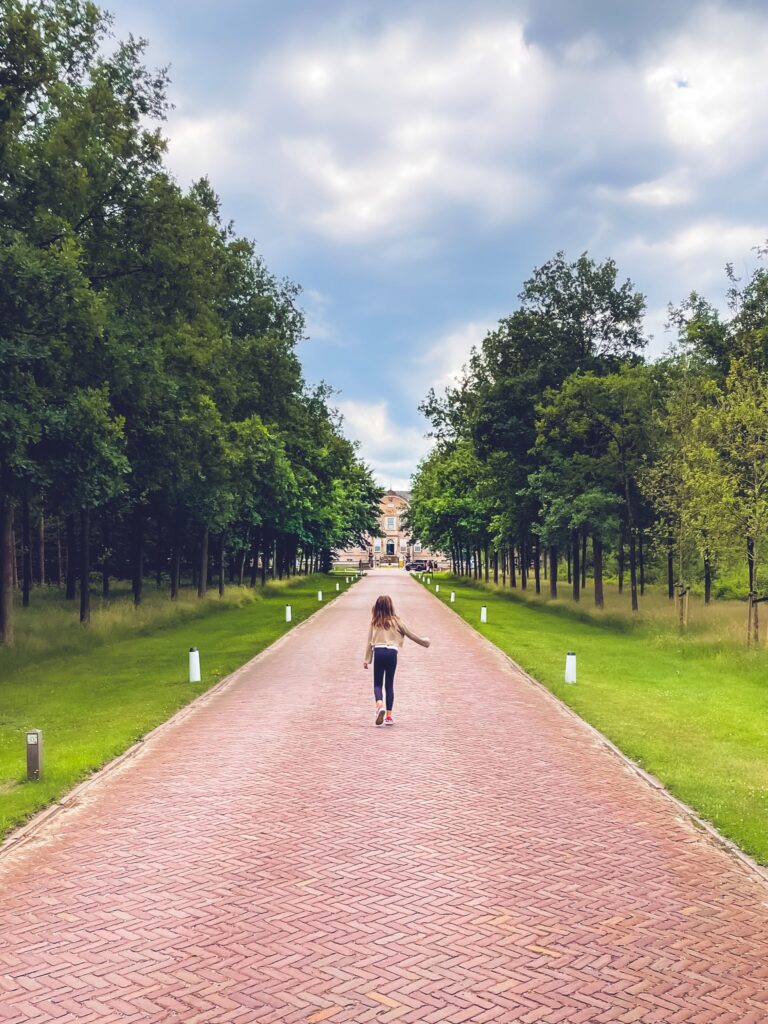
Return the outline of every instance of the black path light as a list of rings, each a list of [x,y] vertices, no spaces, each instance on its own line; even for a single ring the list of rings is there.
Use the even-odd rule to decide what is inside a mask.
[[[37,729],[27,730],[26,737],[27,779],[30,781],[38,781],[42,777],[43,769],[43,735],[42,730]]]

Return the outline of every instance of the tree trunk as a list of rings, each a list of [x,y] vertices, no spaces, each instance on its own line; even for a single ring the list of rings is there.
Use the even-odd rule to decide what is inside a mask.
[[[244,545],[239,552],[238,571],[238,586],[243,588],[244,582],[245,565],[247,554],[247,549]]]
[[[526,536],[524,535],[520,543],[519,549],[520,557],[520,567],[521,589],[526,590],[527,588],[527,573],[528,565]]]
[[[64,578],[63,567],[60,521],[57,519],[56,533],[57,549],[57,565],[58,573],[57,586],[61,587]]]
[[[82,509],[80,515],[80,624],[87,625],[90,621],[90,513],[89,509]]]
[[[514,543],[510,543],[509,550],[509,561],[510,583],[510,587],[517,589],[516,557]]]
[[[218,593],[221,599],[224,595],[225,591],[224,574],[225,548],[224,531],[219,535],[218,548]]]
[[[505,548],[502,548],[501,555],[501,563],[502,583],[502,587],[505,588],[506,587],[507,565],[507,552]]]
[[[541,592],[541,569],[540,546],[540,539],[538,536],[535,543],[534,556],[535,593],[540,594]]]
[[[550,545],[548,550],[549,558],[549,590],[551,598],[557,598],[558,594],[558,573],[559,553],[557,545]]]
[[[261,586],[264,587],[266,583],[267,570],[268,554],[269,548],[268,531],[265,529],[262,530],[262,549],[261,572]]]
[[[747,552],[749,584],[748,622],[747,639],[748,644],[752,643],[754,633],[756,632],[757,606],[753,601],[757,596],[755,589],[755,558],[754,541],[750,536],[747,540]]]
[[[15,638],[14,631],[14,609],[13,564],[15,557],[15,553],[13,549],[13,507],[10,497],[6,494],[0,494],[0,643],[8,647],[13,647]]]
[[[622,524],[620,528],[618,559],[618,590],[619,594],[623,593],[625,565],[624,529]]]
[[[199,566],[197,595],[200,599],[204,598],[207,590],[208,578],[208,566],[209,530],[207,524],[203,529],[201,536]]]
[[[586,530],[582,536],[581,557],[581,586],[582,592],[586,590],[587,563],[587,535]]]
[[[495,549],[493,557],[493,569],[494,583],[498,586],[499,578],[499,553]]]
[[[31,519],[28,499],[26,495],[22,498],[22,534],[21,538],[22,590],[22,606],[25,608],[29,607],[32,581],[32,560]]]
[[[251,557],[250,576],[250,587],[255,588],[258,575],[258,566],[260,539],[261,532],[258,528],[254,528],[251,540],[250,557]]]
[[[162,588],[162,580],[164,568],[164,548],[163,525],[162,517],[158,512],[157,519],[156,556],[156,586],[158,590]]]
[[[134,509],[132,526],[131,549],[132,588],[134,605],[138,606],[142,603],[143,589],[144,559],[144,508],[139,505]]]
[[[110,578],[109,571],[110,567],[111,541],[111,532],[110,515],[108,510],[104,510],[101,521],[102,531],[102,597],[108,600],[110,593]]]
[[[566,548],[567,578],[567,582],[570,586],[572,583],[572,568],[571,549],[571,545],[567,543]]]
[[[578,602],[580,599],[580,584],[581,580],[580,567],[580,539],[578,530],[574,530],[572,536],[571,553],[572,551],[572,594],[573,600]]]
[[[641,528],[638,532],[638,549],[639,571],[639,577],[640,595],[644,597],[645,591],[645,569],[644,546],[644,534]]]
[[[489,549],[487,545],[484,549],[484,574],[485,582],[488,583],[490,577],[489,554]]]
[[[181,531],[180,514],[178,509],[176,509],[173,516],[171,557],[170,574],[170,599],[175,601],[178,597],[180,578]]]
[[[711,588],[712,580],[710,555],[708,549],[704,553],[704,571],[705,593],[705,605],[708,605],[711,601]]]
[[[637,575],[636,542],[635,531],[630,524],[629,532],[630,550],[630,574],[631,596],[631,607],[633,612],[637,612],[639,607],[638,598],[638,582]]]
[[[593,551],[594,593],[594,602],[596,607],[603,608],[604,604],[603,579],[603,541],[593,534],[592,543]]]
[[[76,530],[74,517],[71,513],[65,517],[66,546],[66,578],[65,599],[69,601],[75,599],[76,593],[77,571]]]
[[[667,544],[667,573],[668,595],[669,600],[674,600],[674,558],[673,547],[671,539],[668,539]]]
[[[38,523],[38,574],[37,581],[39,586],[44,586],[46,582],[46,568],[45,564],[46,554],[45,522],[44,513],[41,506]]]

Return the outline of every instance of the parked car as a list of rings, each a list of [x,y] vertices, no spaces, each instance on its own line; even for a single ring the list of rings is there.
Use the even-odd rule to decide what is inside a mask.
[[[405,568],[407,571],[418,572],[423,572],[427,570],[427,562],[424,560],[416,560],[406,564]]]

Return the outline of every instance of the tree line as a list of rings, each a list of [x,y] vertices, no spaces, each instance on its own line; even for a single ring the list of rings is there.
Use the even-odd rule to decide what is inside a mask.
[[[376,528],[380,490],[341,429],[328,386],[308,387],[295,349],[305,333],[297,285],[274,277],[251,243],[222,220],[218,198],[205,178],[184,191],[163,164],[166,145],[160,126],[169,109],[167,73],[146,68],[142,40],[113,41],[109,15],[85,0],[4,0],[0,22],[0,640],[12,644],[15,591],[27,606],[34,581],[61,580],[67,599],[75,599],[79,580],[81,622],[89,621],[92,572],[99,572],[105,596],[113,578],[130,579],[136,604],[151,570],[175,598],[186,573],[202,596],[215,576],[244,582],[328,566],[331,551]]]
[[[756,268],[742,281],[726,266],[727,309],[724,313],[695,291],[668,312],[676,340],[666,355],[652,362],[643,357],[645,299],[630,280],[620,281],[615,261],[596,262],[586,254],[570,263],[562,252],[534,271],[519,295],[519,305],[474,348],[459,381],[439,395],[431,390],[422,405],[437,443],[415,474],[409,526],[424,542],[451,554],[454,571],[543,591],[556,598],[563,572],[577,602],[590,574],[595,605],[603,607],[605,572],[616,576],[620,592],[628,585],[635,612],[650,577],[665,579],[669,599],[677,598],[683,625],[689,588],[700,585],[709,604],[718,572],[741,565],[749,642],[758,641],[763,562],[768,550],[768,271],[761,262],[768,250],[758,247]]]

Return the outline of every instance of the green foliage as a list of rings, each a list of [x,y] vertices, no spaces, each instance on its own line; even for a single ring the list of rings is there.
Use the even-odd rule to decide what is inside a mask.
[[[316,563],[374,526],[380,492],[354,446],[343,436],[327,385],[311,390],[304,382],[295,347],[305,332],[298,285],[274,278],[252,243],[221,222],[218,197],[206,179],[183,191],[163,167],[165,144],[159,126],[168,108],[166,73],[145,68],[143,40],[110,43],[110,16],[84,0],[8,1],[0,21],[0,268],[4,286],[0,298],[0,550],[0,641],[12,641],[11,545],[14,504],[55,519],[83,512],[81,553],[67,532],[67,565],[79,569],[87,590],[91,521],[112,535],[101,551],[105,574],[132,575],[136,603],[141,601],[145,535],[153,519],[163,566],[163,525],[171,522],[172,594],[183,555],[187,566],[207,550],[208,533],[216,535],[221,560],[226,540],[236,547],[242,568],[247,553],[277,576],[295,569],[300,551]],[[207,579],[208,562],[197,571]]]

